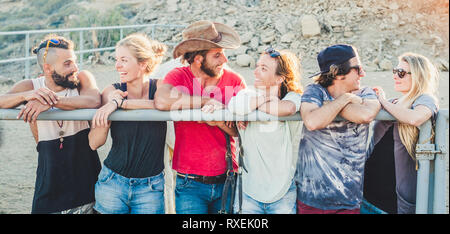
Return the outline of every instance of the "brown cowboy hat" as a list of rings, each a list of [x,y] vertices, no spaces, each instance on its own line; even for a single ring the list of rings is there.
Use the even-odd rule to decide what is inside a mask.
[[[182,33],[183,41],[178,44],[174,49],[173,53],[173,57],[177,58],[183,55],[188,52],[193,52],[203,50],[208,50],[214,48],[235,49],[239,47],[241,43],[240,38],[236,31],[230,27],[226,25],[219,23],[204,20],[200,21],[197,21],[188,26]]]

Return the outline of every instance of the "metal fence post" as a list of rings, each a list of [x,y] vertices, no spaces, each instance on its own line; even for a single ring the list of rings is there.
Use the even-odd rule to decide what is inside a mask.
[[[151,34],[151,36],[152,34],[151,39],[155,40],[155,25],[152,26]]]
[[[436,136],[435,141],[436,147],[436,151],[441,151],[441,153],[436,155],[435,162],[435,173],[433,205],[433,213],[438,214],[443,214],[447,213],[445,204],[446,194],[446,159],[448,155],[447,151],[446,142],[446,130],[448,130],[448,110],[446,110],[446,114],[442,109],[438,114],[436,121]]]
[[[79,70],[82,70],[83,64],[83,56],[84,44],[83,31],[80,31],[79,34],[79,41],[80,47],[79,52],[80,50],[79,66]]]
[[[29,33],[26,34],[25,47],[25,56],[27,59],[30,55],[30,38]],[[30,75],[30,60],[28,59],[26,60],[25,61],[25,79],[29,79]]]
[[[416,159],[418,160],[418,164],[419,168],[417,172],[416,205],[416,214],[424,214],[428,213],[429,192],[430,168],[430,159],[425,155],[416,152]],[[418,144],[425,144],[429,143],[429,141],[431,134],[431,126],[432,128],[431,120],[428,121],[421,125],[419,129],[420,130]]]

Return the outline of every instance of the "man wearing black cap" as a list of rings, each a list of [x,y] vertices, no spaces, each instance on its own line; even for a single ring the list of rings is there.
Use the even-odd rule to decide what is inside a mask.
[[[335,45],[322,50],[317,57],[320,68],[320,72],[316,74],[315,84],[308,85],[302,97],[301,114],[305,126],[302,139],[299,145],[299,160],[298,158],[296,180],[298,184],[298,213],[359,213],[360,204],[362,199],[363,173],[367,140],[369,131],[369,124],[376,116],[380,109],[380,105],[373,90],[369,88],[360,88],[360,80],[365,74],[360,62],[356,49],[348,45]],[[344,121],[332,122],[338,115],[344,118]]]

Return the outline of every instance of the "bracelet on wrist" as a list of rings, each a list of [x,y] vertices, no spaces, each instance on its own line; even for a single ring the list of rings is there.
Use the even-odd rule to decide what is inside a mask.
[[[114,101],[116,105],[116,109],[119,109],[119,105],[116,99],[112,99],[113,103]]]
[[[122,106],[124,102],[125,98],[124,97],[121,101],[120,106],[119,104],[119,109],[122,109]]]

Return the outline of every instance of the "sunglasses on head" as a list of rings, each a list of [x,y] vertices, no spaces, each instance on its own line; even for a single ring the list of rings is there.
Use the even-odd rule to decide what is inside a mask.
[[[269,54],[272,58],[275,58],[281,56],[280,52],[277,51],[271,47],[268,48],[264,51]]]
[[[62,42],[56,39],[49,39],[46,44],[46,47],[45,52],[43,57],[43,61],[44,65],[46,63],[46,59],[48,51],[48,50],[50,43],[56,45],[56,46],[60,44]]]
[[[407,74],[411,74],[411,72],[408,72],[401,68],[394,68],[393,71],[394,76],[395,74],[399,75],[397,76],[402,79]]]

